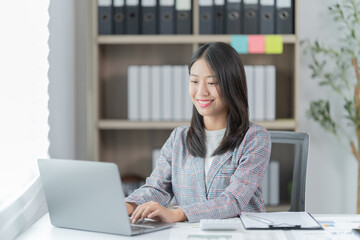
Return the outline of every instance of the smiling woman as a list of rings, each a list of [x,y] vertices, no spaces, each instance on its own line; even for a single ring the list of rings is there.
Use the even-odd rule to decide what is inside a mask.
[[[152,218],[166,222],[175,222],[187,220],[193,223],[205,218],[228,218],[240,215],[242,211],[251,212],[260,212],[265,211],[262,193],[262,179],[270,157],[271,147],[270,135],[264,127],[249,122],[246,79],[244,69],[239,54],[228,44],[217,42],[203,45],[193,55],[189,64],[189,93],[194,105],[190,127],[177,127],[162,148],[160,157],[153,172],[144,185],[126,198],[128,211],[132,216],[133,223],[140,219]],[[179,207],[172,209],[166,208],[174,197]]]

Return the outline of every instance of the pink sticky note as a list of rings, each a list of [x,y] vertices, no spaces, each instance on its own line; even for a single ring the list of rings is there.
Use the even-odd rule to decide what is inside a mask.
[[[248,35],[248,52],[251,53],[265,53],[265,36],[263,35]]]

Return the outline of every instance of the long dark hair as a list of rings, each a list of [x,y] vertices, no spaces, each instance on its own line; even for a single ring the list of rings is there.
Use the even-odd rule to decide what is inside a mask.
[[[214,151],[213,156],[222,154],[229,150],[233,150],[240,145],[249,127],[248,104],[248,100],[246,78],[243,64],[238,53],[228,44],[220,42],[208,43],[200,47],[192,56],[188,66],[190,72],[191,67],[198,59],[203,58],[209,65],[215,73],[220,87],[220,95],[225,105],[228,109],[227,124],[225,134],[218,148]],[[193,105],[193,112],[190,126],[186,140],[186,145],[189,151],[194,157],[206,157],[206,143],[203,116],[198,113],[197,109]]]

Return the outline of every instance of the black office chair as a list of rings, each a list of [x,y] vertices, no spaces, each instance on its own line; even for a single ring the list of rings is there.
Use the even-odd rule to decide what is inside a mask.
[[[308,157],[309,141],[309,134],[300,132],[276,131],[269,131],[270,133],[272,143],[287,144],[295,144],[295,155],[293,173],[292,181],[291,200],[291,206],[289,211],[305,211],[305,195],[306,175],[307,161]]]

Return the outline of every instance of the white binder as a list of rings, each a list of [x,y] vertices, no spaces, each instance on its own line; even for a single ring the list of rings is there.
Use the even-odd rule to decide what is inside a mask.
[[[139,97],[139,93],[138,88],[139,86],[138,81],[139,67],[133,65],[128,67],[127,85],[128,91],[128,119],[131,121],[135,121],[139,120],[139,101],[138,103]]]
[[[255,85],[254,83],[255,95],[255,104],[254,119],[257,121],[263,121],[265,118],[265,67],[261,65],[256,65],[255,68],[254,75],[255,75],[254,79]]]
[[[181,121],[183,118],[185,110],[184,102],[184,98],[185,96],[183,92],[184,90],[182,81],[183,82],[184,81],[182,73],[182,66],[178,65],[177,66],[173,66],[173,73],[174,87],[173,106],[174,114],[173,119],[176,121]]]
[[[250,121],[254,120],[255,102],[255,96],[254,83],[255,85],[254,78],[254,67],[249,65],[245,65],[244,67],[246,76],[247,84],[248,101],[249,109],[249,117]]]
[[[270,65],[265,67],[265,74],[266,78],[265,83],[266,94],[265,99],[266,97],[265,104],[265,120],[270,121],[274,121],[276,118],[276,70],[274,65]]]
[[[183,82],[184,92],[184,96],[185,102],[184,100],[185,106],[185,110],[184,119],[182,120],[190,121],[192,117],[193,103],[191,98],[189,94],[189,75],[188,66],[186,65],[184,65],[182,69],[183,73],[183,77],[184,81]]]
[[[151,116],[151,120],[156,121],[160,121],[162,117],[161,107],[161,96],[162,90],[161,75],[160,66],[152,66],[151,69]]]
[[[173,103],[173,96],[174,96],[173,92],[173,88],[172,81],[173,83],[172,74],[172,67],[169,65],[165,65],[163,66],[162,67],[162,83],[163,87],[162,92],[162,120],[167,121],[171,120],[173,116],[173,111],[172,107]]]
[[[145,65],[141,65],[143,66],[140,66],[140,82],[139,80],[140,86],[140,120],[143,121],[149,121],[150,119],[150,99],[151,101],[150,94],[151,89],[150,86],[150,66]]]

